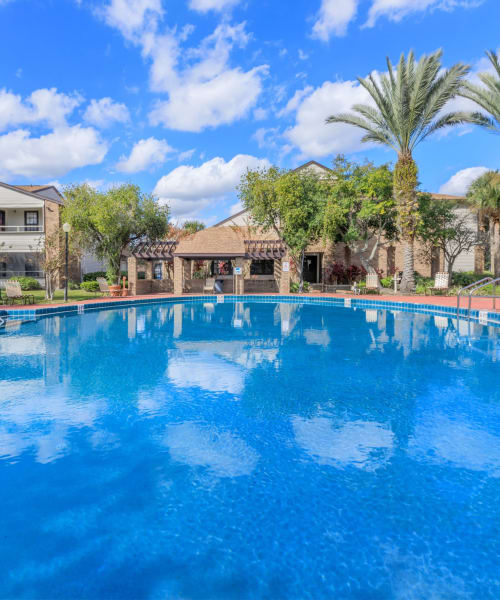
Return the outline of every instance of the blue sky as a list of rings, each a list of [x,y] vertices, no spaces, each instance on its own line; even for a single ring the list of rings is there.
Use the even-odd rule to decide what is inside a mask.
[[[396,62],[401,52],[413,49],[418,55],[443,47],[445,67],[462,60],[472,66],[472,77],[488,67],[483,51],[499,47],[500,1],[491,0],[188,0],[0,0],[0,180],[12,183],[70,183],[87,181],[102,188],[118,182],[132,181],[170,205],[174,220],[199,217],[210,225],[238,208],[234,189],[244,169],[274,163],[286,168],[314,159],[328,165],[338,151],[358,160],[369,159],[378,163],[395,161],[392,152],[362,145],[357,131],[343,125],[324,125],[325,117],[366,99],[355,77],[385,69],[385,56]],[[472,178],[488,168],[498,168],[499,137],[467,126],[425,142],[416,152],[423,190],[463,193]],[[466,101],[456,100],[455,107],[466,107]]]

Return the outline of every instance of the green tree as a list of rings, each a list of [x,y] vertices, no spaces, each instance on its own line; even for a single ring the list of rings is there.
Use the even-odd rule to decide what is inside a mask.
[[[461,205],[449,200],[434,200],[430,194],[424,194],[419,197],[419,212],[421,217],[416,236],[423,242],[423,258],[430,261],[436,250],[442,252],[448,274],[448,278],[450,283],[455,261],[462,252],[468,252],[474,247],[484,243],[479,231],[471,226],[469,211]]]
[[[305,251],[310,244],[320,239],[322,230],[322,219],[328,188],[327,183],[314,174],[306,171],[295,171],[285,172],[275,167],[263,170],[249,171],[243,176],[239,188],[239,196],[245,209],[249,210],[253,222],[264,230],[273,230],[285,243],[296,266],[299,279],[299,292],[303,291],[303,272]]]
[[[204,229],[205,229],[205,225],[203,222],[196,220],[189,220],[184,223],[183,227],[183,231],[189,234],[193,234]]]
[[[387,58],[388,73],[380,76],[380,82],[372,74],[366,79],[358,78],[359,82],[367,91],[375,105],[356,104],[352,108],[354,113],[335,114],[327,119],[327,123],[347,123],[365,131],[363,142],[382,144],[391,148],[397,152],[398,158],[394,171],[394,196],[398,209],[398,226],[404,245],[404,266],[401,290],[405,292],[413,292],[415,288],[414,267],[414,242],[419,223],[418,206],[418,169],[413,157],[415,147],[433,133],[441,129],[467,122],[486,124],[487,119],[479,113],[453,112],[443,112],[447,103],[456,96],[469,69],[466,65],[459,63],[447,70],[443,69],[441,61],[443,51],[439,50],[429,55],[425,55],[417,62],[412,51],[406,58],[402,53],[396,69]]]
[[[490,240],[491,262],[491,269],[496,277],[500,277],[500,171],[488,171],[472,182],[467,193],[467,197],[479,214],[479,219],[488,218]]]
[[[81,247],[94,253],[98,259],[103,260],[107,263],[109,279],[118,283],[120,272],[120,262],[122,254],[127,247],[144,240],[157,241],[165,237],[169,227],[169,208],[159,205],[153,196],[142,193],[137,185],[127,184],[114,187],[106,192],[98,192],[87,184],[67,187],[65,191],[65,205],[62,219],[70,223]]]
[[[489,124],[491,128],[495,129],[500,133],[500,55],[493,50],[489,50],[486,54],[493,68],[493,73],[484,72],[479,74],[479,78],[483,86],[466,81],[460,91],[460,95],[473,101],[486,111],[491,117]]]
[[[347,161],[344,156],[340,155],[335,158],[332,173],[331,189],[325,209],[323,227],[323,236],[334,243],[342,242],[358,255],[363,266],[369,272],[377,272],[372,263],[380,247],[389,242],[393,242],[397,238],[396,207],[393,196],[393,175],[388,165],[377,167],[372,163],[368,162],[362,165]]]

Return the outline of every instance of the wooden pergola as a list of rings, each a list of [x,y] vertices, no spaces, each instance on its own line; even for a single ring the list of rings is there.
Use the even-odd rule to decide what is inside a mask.
[[[145,260],[173,260],[173,254],[177,246],[178,242],[175,240],[171,241],[148,242],[141,243],[130,249],[131,255],[138,259]]]
[[[281,260],[287,253],[284,243],[280,240],[244,240],[245,248],[245,257],[249,259],[258,260]]]

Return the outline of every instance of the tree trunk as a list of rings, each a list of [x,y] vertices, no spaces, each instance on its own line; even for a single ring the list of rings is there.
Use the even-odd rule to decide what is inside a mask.
[[[492,220],[491,225],[491,269],[493,273],[495,278],[500,277],[500,220]]]
[[[303,276],[305,255],[305,254],[304,250],[303,252],[302,250],[298,264],[299,276],[299,293],[303,293],[303,283],[304,285]]]
[[[113,285],[116,285],[120,283],[120,265],[121,253],[117,256],[108,256],[108,264],[107,275],[109,279],[113,282]]]
[[[404,293],[414,293],[416,285],[415,282],[414,259],[414,244],[413,240],[404,240],[404,255],[403,274],[400,287],[400,291]]]
[[[398,209],[398,221],[399,229],[404,245],[404,256],[403,275],[401,285],[401,291],[405,293],[413,293],[415,289],[414,260],[414,240],[419,222],[417,189],[418,181],[418,170],[411,153],[399,154],[394,173],[394,194]]]

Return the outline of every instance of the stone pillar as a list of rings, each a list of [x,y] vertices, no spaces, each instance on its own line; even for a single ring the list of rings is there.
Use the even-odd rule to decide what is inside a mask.
[[[291,267],[290,262],[290,257],[286,254],[281,261],[280,268],[281,274],[280,272],[279,291],[280,294],[290,294],[290,271]]]
[[[127,262],[128,266],[128,275],[129,291],[129,295],[133,296],[137,295],[137,259],[133,256],[128,258]]]
[[[174,257],[174,295],[182,295],[183,291],[184,267],[184,260],[179,257]]]

